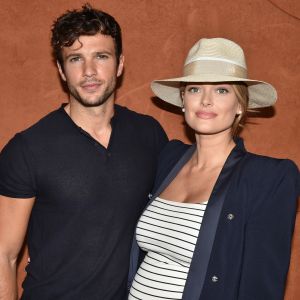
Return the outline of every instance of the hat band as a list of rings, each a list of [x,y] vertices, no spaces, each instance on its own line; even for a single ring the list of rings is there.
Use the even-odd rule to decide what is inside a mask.
[[[237,77],[242,79],[246,79],[247,77],[247,70],[243,67],[226,62],[222,61],[206,60],[208,61],[202,60],[200,61],[195,61],[191,63],[190,63],[184,67],[184,76],[192,75],[215,74],[219,77],[223,75],[226,76]]]

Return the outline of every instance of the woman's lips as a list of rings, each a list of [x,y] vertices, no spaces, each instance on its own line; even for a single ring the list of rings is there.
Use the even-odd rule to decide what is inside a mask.
[[[205,119],[212,119],[216,117],[217,115],[216,113],[212,112],[198,111],[197,113],[196,111],[196,115],[198,118]]]

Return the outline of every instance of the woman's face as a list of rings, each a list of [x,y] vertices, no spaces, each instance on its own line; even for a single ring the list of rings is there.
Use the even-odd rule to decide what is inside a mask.
[[[231,133],[232,126],[237,114],[241,113],[241,106],[239,103],[236,95],[231,84],[225,83],[214,83],[210,84],[194,83],[196,84],[191,83],[186,85],[183,91],[183,103],[185,110],[185,120],[190,127],[196,131],[196,133],[210,135],[228,131]]]

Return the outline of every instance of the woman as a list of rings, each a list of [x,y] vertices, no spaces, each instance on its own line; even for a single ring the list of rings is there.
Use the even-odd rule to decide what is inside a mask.
[[[292,161],[261,156],[246,152],[242,140],[236,137],[240,123],[244,120],[247,109],[270,106],[275,103],[277,96],[275,89],[268,83],[247,78],[247,70],[243,50],[232,41],[220,38],[199,40],[191,49],[185,62],[183,77],[152,82],[152,89],[158,97],[183,109],[186,123],[194,130],[196,143],[190,146],[177,141],[171,141],[162,152],[152,199],[140,219],[136,231],[136,239],[144,254],[143,262],[135,241],[133,245],[130,278],[134,278],[129,294],[129,299],[244,300],[275,300],[283,299],[285,282],[290,260],[291,241],[295,218],[298,190],[299,171]]]

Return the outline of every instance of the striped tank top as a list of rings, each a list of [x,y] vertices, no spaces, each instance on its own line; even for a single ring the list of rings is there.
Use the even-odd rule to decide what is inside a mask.
[[[146,251],[147,253],[135,276],[129,295],[128,299],[132,300],[139,299],[143,300],[152,299],[160,300],[173,299],[182,299],[183,292],[196,243],[201,225],[207,202],[197,204],[177,202],[156,198],[147,208],[141,216],[136,229],[136,237],[139,247]]]

